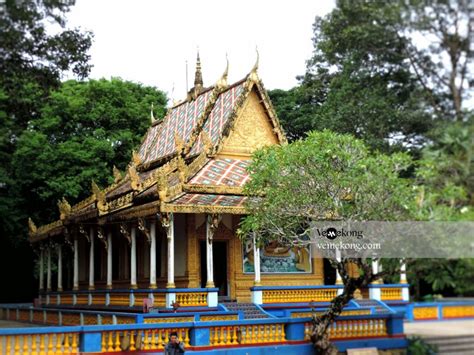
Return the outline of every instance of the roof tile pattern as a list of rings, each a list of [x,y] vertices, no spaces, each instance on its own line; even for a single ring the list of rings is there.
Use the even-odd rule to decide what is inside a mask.
[[[222,93],[218,98],[209,116],[205,122],[203,129],[209,136],[214,146],[216,144],[221,136],[224,127],[235,108],[237,100],[244,91],[244,87],[245,81],[232,87],[228,90]],[[203,145],[200,135],[198,139],[191,149],[190,155],[201,153]]]
[[[246,183],[249,178],[249,174],[246,170],[250,163],[250,160],[240,160],[227,158],[225,159],[212,159],[188,182],[191,184],[223,186],[230,186],[241,187]]]
[[[148,163],[173,153],[175,150],[175,132],[185,141],[189,139],[192,131],[195,126],[198,119],[204,111],[205,107],[209,100],[212,90],[208,90],[194,100],[180,105],[170,111],[162,122],[152,127],[148,132],[146,137],[139,150],[139,153],[143,163]]]
[[[242,207],[247,198],[246,196],[234,195],[227,195],[205,194],[184,194],[175,200],[170,204],[177,205],[212,206],[219,206],[238,207]]]

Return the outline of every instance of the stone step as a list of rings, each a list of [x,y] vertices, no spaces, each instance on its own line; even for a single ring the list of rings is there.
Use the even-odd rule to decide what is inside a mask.
[[[429,337],[422,337],[426,342],[433,345],[437,347],[438,351],[436,352],[439,354],[474,354],[474,336],[468,335],[461,336]]]

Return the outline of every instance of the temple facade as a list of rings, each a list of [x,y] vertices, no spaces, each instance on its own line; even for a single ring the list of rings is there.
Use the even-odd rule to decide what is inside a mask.
[[[203,87],[201,64],[198,55],[194,86],[188,93],[186,99],[173,105],[162,119],[155,119],[151,112],[151,124],[138,150],[133,152],[127,171],[123,173],[114,168],[115,183],[102,189],[92,181],[91,196],[72,207],[65,199],[58,202],[59,220],[38,228],[29,220],[30,240],[39,255],[39,284],[41,304],[105,306],[139,306],[143,298],[151,298],[156,307],[170,307],[174,305],[216,307],[219,301],[253,302],[257,304],[293,302],[328,302],[341,291],[340,279],[331,267],[325,267],[325,262],[308,247],[289,247],[272,243],[257,249],[251,241],[239,239],[237,231],[241,219],[246,213],[246,198],[242,188],[250,177],[247,169],[254,151],[265,146],[286,143],[286,139],[266,91],[257,73],[258,61],[246,77],[232,84],[227,83],[228,67],[213,87]],[[403,301],[407,299],[407,287],[366,290],[357,296]],[[358,272],[355,267],[350,273]]]

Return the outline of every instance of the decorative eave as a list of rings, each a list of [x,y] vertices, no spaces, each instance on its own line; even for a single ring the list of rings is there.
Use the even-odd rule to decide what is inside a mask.
[[[248,213],[247,209],[243,206],[228,206],[206,205],[178,205],[171,203],[162,202],[160,205],[160,212],[187,213],[197,213],[220,214],[233,214],[242,215]]]
[[[29,223],[29,237],[30,243],[35,243],[48,238],[48,237],[60,234],[64,231],[63,220],[58,220],[46,225],[41,226],[36,229],[32,227],[32,222],[30,218]]]

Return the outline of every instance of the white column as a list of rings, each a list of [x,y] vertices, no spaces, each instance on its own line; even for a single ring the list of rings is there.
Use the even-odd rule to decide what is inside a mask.
[[[62,245],[58,245],[57,248],[58,259],[58,263],[57,268],[58,266],[57,277],[58,277],[57,282],[57,291],[63,291],[62,280]]]
[[[174,216],[171,212],[169,215],[169,225],[167,229],[168,251],[168,275],[167,288],[175,288],[174,273],[174,259],[175,255],[174,250]]]
[[[136,227],[132,225],[131,230],[131,252],[130,263],[131,261],[130,268],[131,273],[130,288],[132,289],[136,289],[137,287],[137,279],[136,258]]]
[[[255,233],[253,233],[253,242],[254,262],[254,269],[255,277],[254,284],[255,286],[259,286],[261,285],[260,264],[260,248],[257,247]]]
[[[94,285],[94,230],[92,226],[90,229],[89,239],[90,243],[89,264],[89,290],[94,290],[95,286]]]
[[[47,252],[47,290],[48,292],[51,291],[51,249],[52,248],[48,247]]]
[[[342,278],[340,274],[338,269],[336,267],[336,285],[340,285],[343,284]],[[336,249],[336,258],[337,262],[341,263],[341,253],[339,249]]]
[[[107,283],[106,288],[108,289],[112,289],[113,285],[112,284],[112,254],[113,250],[112,249],[112,232],[110,229],[107,234]]]
[[[44,251],[42,247],[40,248],[39,265],[39,290],[42,291],[44,290]]]
[[[213,241],[212,220],[212,216],[207,214],[206,221],[206,259],[207,273],[207,277],[206,288],[214,288],[215,286],[213,279]]]
[[[254,278],[255,276],[254,282],[254,286],[261,286],[260,269],[260,248],[257,247],[255,233],[252,233],[252,239],[254,259]],[[259,305],[263,304],[263,291],[260,289],[252,289],[251,295],[252,297],[252,302],[255,304],[259,304]]]
[[[156,225],[153,221],[150,225],[150,283],[149,288],[153,289],[157,289],[156,280]]]
[[[401,284],[405,284],[407,283],[406,272],[406,265],[405,261],[402,261],[400,268],[400,282]]]
[[[74,253],[73,272],[73,290],[79,290],[79,274],[78,245],[78,240],[76,236],[74,239]]]
[[[377,260],[373,260],[372,263],[372,272],[374,275],[378,273],[379,271],[379,261]],[[380,283],[379,280],[376,280],[372,283]]]
[[[377,300],[381,300],[381,291],[380,286],[377,286],[381,283],[380,282],[379,280],[374,280],[370,286],[369,284],[369,298]],[[377,274],[379,271],[379,264],[378,260],[373,260],[372,263],[372,270],[373,274]]]

